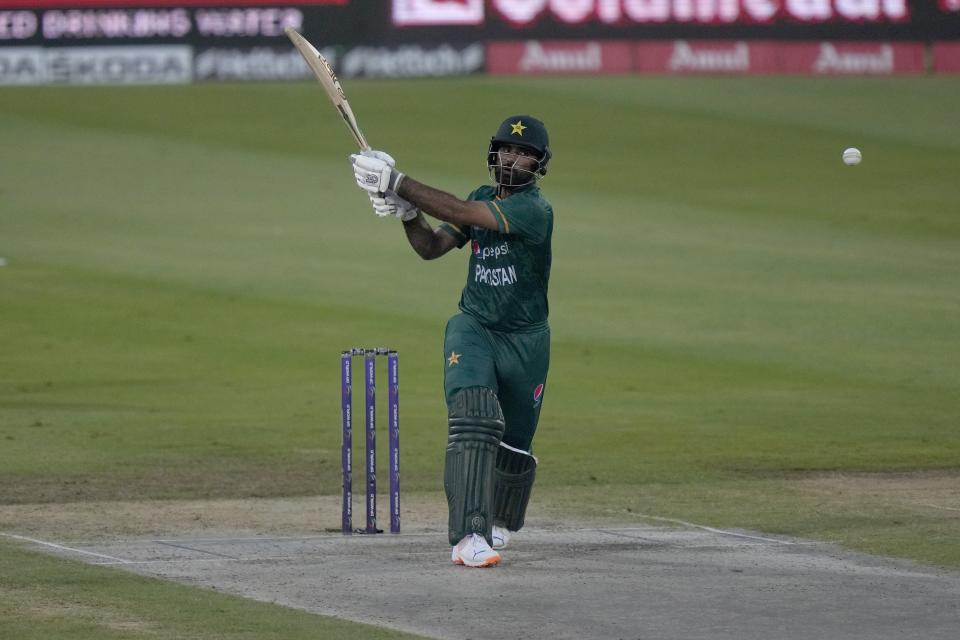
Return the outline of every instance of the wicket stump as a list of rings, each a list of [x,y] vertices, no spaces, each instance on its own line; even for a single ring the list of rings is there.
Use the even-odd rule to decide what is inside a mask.
[[[399,404],[398,355],[396,351],[383,348],[353,348],[341,352],[341,392],[342,438],[341,458],[343,479],[342,518],[342,530],[344,534],[353,534],[352,517],[352,417],[353,356],[364,356],[365,406],[365,443],[366,527],[357,533],[382,533],[377,527],[376,477],[376,356],[387,356],[388,397],[389,482],[390,488],[390,533],[400,533],[399,422]]]

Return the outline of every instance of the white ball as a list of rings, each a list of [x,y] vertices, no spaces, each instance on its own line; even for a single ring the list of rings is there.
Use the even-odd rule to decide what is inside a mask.
[[[854,166],[860,163],[862,159],[862,155],[859,149],[851,147],[844,150],[842,156],[843,162],[849,166]]]

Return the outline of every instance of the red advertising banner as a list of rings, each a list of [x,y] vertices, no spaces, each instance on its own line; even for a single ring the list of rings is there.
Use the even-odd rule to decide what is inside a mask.
[[[768,24],[780,22],[812,23],[837,22],[902,22],[910,19],[909,0],[486,0],[412,0],[392,0],[392,19],[396,26],[463,25],[478,25],[490,22],[503,22],[515,27],[525,27],[548,19],[564,25],[579,25],[595,23],[611,25],[668,23],[712,25],[747,24]],[[948,4],[957,0],[939,0]]]
[[[636,43],[621,41],[523,41],[490,43],[487,52],[487,73],[512,75],[641,73],[662,74],[755,74],[870,75],[914,74],[924,73],[924,47],[922,43],[854,42],[811,42],[789,43],[774,41],[701,40],[648,41]],[[944,59],[960,60],[960,44],[945,46]]]
[[[934,70],[938,73],[960,73],[960,42],[936,42],[932,44],[933,64]]]
[[[487,71],[491,74],[511,75],[586,74],[620,74],[631,73],[633,69],[631,44],[627,42],[609,41],[541,41],[532,40],[523,42],[492,42],[487,47]]]
[[[777,73],[779,66],[776,44],[728,40],[718,41],[697,41],[675,40],[677,41],[646,42],[635,45],[635,70],[640,73],[703,74],[756,74]]]
[[[818,43],[780,44],[781,52],[781,73],[841,75],[871,75],[916,74],[924,72],[924,48],[922,43],[822,42]]]
[[[452,25],[478,25],[484,23],[484,0],[392,0],[392,21],[397,26],[429,26]]]

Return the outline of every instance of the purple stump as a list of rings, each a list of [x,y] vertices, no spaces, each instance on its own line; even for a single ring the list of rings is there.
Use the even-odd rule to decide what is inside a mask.
[[[400,488],[399,437],[399,394],[398,371],[398,353],[392,350],[388,355],[389,407],[389,465],[390,475],[389,479],[390,489],[390,527],[391,533],[400,533]]]
[[[342,436],[341,458],[342,466],[342,530],[344,534],[352,534],[352,360],[351,351],[343,351],[341,357],[341,384]]]
[[[376,389],[375,381],[376,363],[376,351],[371,349],[365,352],[366,423],[366,533],[377,533],[376,520],[377,515],[376,506]]]

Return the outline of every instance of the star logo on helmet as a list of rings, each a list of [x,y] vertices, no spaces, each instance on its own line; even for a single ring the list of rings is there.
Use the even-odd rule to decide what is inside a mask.
[[[521,120],[519,120],[515,123],[511,123],[510,125],[512,128],[511,135],[515,135],[514,134],[522,136],[523,134],[523,130],[528,127],[524,126]]]

